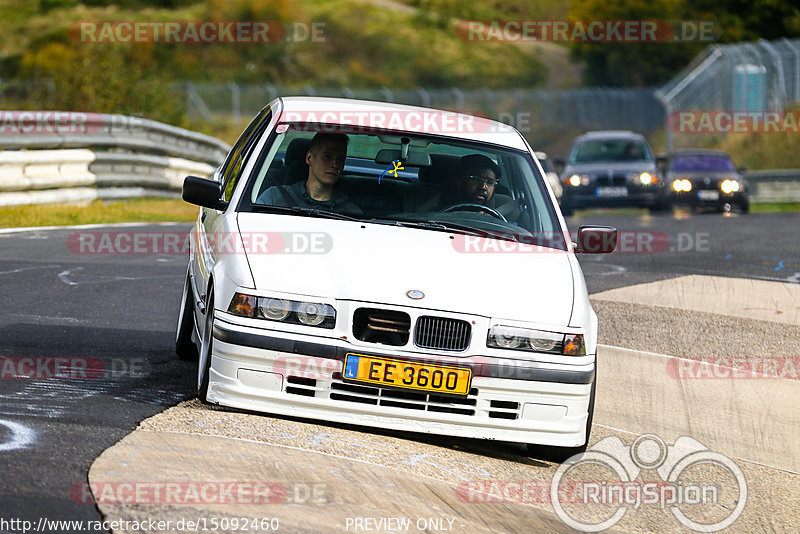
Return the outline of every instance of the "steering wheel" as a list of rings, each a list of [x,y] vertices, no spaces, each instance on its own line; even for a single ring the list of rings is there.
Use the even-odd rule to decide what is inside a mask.
[[[442,213],[454,211],[464,211],[485,212],[505,222],[508,222],[506,218],[500,213],[494,209],[487,206],[475,203],[457,203],[441,210]]]

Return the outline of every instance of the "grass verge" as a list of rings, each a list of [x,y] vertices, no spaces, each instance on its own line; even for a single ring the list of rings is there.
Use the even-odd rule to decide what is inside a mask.
[[[750,211],[754,213],[790,212],[800,212],[800,203],[764,203],[752,204],[750,206]]]
[[[4,207],[0,207],[0,228],[7,228],[117,223],[128,222],[192,222],[197,218],[198,208],[179,199],[157,198],[144,198],[117,201],[95,201],[87,205],[48,204]]]

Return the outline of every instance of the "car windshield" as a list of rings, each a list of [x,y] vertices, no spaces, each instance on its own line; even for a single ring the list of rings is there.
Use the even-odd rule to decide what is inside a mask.
[[[673,157],[670,166],[670,170],[675,171],[726,171],[735,172],[736,168],[731,159],[725,155],[686,155]]]
[[[586,163],[608,161],[652,161],[653,157],[647,145],[638,139],[623,138],[617,139],[586,140],[577,144],[572,149],[569,160],[570,163]]]
[[[338,130],[334,135],[346,134],[347,147],[343,170],[338,178],[330,174],[322,179],[333,181],[333,193],[329,200],[319,201],[311,197],[306,186],[317,165],[312,158],[311,170],[305,159],[319,125],[279,124],[257,159],[238,209],[242,211],[269,212],[297,216],[353,219],[378,224],[387,224],[524,242],[565,250],[566,244],[555,210],[532,158],[527,152],[504,148],[493,145],[399,132],[371,132]]]

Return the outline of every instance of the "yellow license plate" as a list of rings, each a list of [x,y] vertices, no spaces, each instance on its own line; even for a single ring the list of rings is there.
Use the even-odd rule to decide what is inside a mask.
[[[346,353],[343,375],[345,380],[378,385],[460,395],[467,395],[470,389],[472,372],[470,368],[439,364],[426,364],[358,354]]]

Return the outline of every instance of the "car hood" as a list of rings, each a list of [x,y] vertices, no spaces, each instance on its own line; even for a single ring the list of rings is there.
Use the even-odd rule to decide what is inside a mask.
[[[629,172],[641,172],[646,171],[651,172],[655,172],[656,168],[655,162],[651,161],[626,162],[618,161],[608,161],[604,162],[567,164],[563,174],[567,175],[575,173],[582,174],[591,174],[605,173],[609,170],[620,173]]]
[[[269,232],[268,239],[290,243],[313,239],[324,244],[314,253],[291,252],[263,253],[251,250],[246,253],[256,287],[260,291],[273,290],[292,294],[397,305],[481,315],[490,317],[557,325],[568,325],[572,313],[574,285],[570,253],[548,249],[534,253],[529,246],[525,252],[494,252],[515,246],[512,242],[468,236],[447,232],[394,227],[386,225],[273,214],[240,213],[238,217],[239,231],[246,235]],[[412,300],[405,294],[411,290],[421,290],[425,296],[420,300]],[[470,239],[470,249],[485,252],[464,252],[464,239]]]

